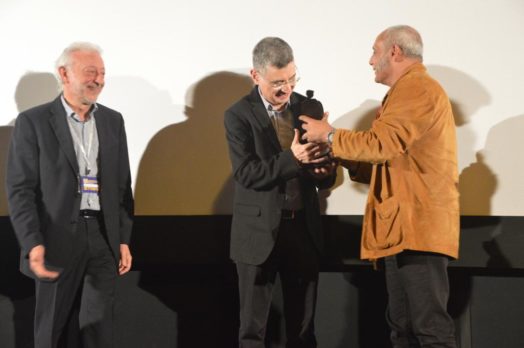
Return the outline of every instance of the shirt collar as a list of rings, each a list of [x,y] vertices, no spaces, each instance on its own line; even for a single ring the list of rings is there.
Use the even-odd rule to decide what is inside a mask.
[[[70,106],[66,101],[62,93],[61,96],[61,101],[64,108],[66,112],[66,115],[70,117],[74,120],[78,122],[82,122],[76,117],[76,114]],[[98,106],[95,102],[91,107],[90,111],[89,113],[91,117],[88,119],[92,119],[94,117],[94,113],[98,110]]]
[[[257,89],[262,100],[265,108],[268,112],[269,117],[274,116],[270,113],[274,112],[279,113],[283,112],[287,109],[289,108],[290,102],[288,101],[285,106],[285,107],[282,111],[278,111],[274,110],[272,105],[266,100],[260,91],[260,88],[257,87]]]

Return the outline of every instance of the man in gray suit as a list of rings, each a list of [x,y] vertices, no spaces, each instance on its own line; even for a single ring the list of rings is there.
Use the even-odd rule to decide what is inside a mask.
[[[112,307],[116,277],[129,271],[131,264],[129,245],[132,225],[133,203],[126,136],[122,114],[95,102],[104,86],[105,68],[98,46],[88,43],[74,43],[65,49],[57,62],[57,71],[64,90],[54,101],[23,112],[17,118],[9,150],[6,178],[10,218],[21,248],[21,272],[35,279],[36,303],[34,329],[35,347],[42,348],[56,347],[69,316],[75,299],[81,290],[79,322],[84,347],[112,347]]]
[[[326,150],[320,145],[299,143],[298,120],[301,103],[305,97],[293,92],[298,78],[291,47],[281,38],[268,37],[260,41],[254,48],[251,75],[255,86],[251,93],[240,100],[225,112],[225,127],[235,183],[235,193],[230,247],[232,259],[236,262],[239,281],[240,305],[240,347],[264,347],[267,321],[275,278],[278,272],[282,285],[286,325],[287,347],[316,347],[314,320],[320,255],[323,243],[317,189],[330,187],[334,182],[335,165],[330,162],[313,168],[312,163],[325,161],[318,156]]]

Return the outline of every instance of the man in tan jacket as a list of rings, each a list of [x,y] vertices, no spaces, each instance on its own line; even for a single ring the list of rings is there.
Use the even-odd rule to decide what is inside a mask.
[[[428,75],[422,61],[422,39],[416,30],[408,26],[395,26],[387,29],[378,36],[373,47],[373,54],[369,62],[375,72],[375,81],[390,87],[375,121],[369,130],[361,132],[332,128],[325,117],[321,122],[301,115],[305,132],[304,138],[312,142],[331,142],[333,155],[348,167],[352,179],[371,184],[364,216],[361,249],[361,258],[375,260],[384,257],[388,300],[387,318],[391,331],[391,339],[394,347],[456,347],[453,322],[446,309],[449,293],[447,270],[448,259],[458,257],[459,231],[459,205],[455,126],[449,99],[440,85]]]

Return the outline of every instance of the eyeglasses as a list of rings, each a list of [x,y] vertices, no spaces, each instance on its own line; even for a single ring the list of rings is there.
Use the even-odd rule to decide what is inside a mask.
[[[297,73],[289,79],[287,80],[282,80],[270,81],[264,78],[261,73],[257,71],[260,78],[268,83],[272,88],[277,89],[284,87],[286,85],[294,86],[300,81],[300,77],[296,75],[298,74]]]

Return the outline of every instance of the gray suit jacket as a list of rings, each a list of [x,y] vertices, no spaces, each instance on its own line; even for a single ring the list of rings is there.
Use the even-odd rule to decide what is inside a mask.
[[[256,87],[249,94],[225,111],[224,122],[235,184],[235,190],[230,247],[231,259],[245,263],[258,265],[264,262],[272,251],[278,234],[287,181],[295,177],[299,178],[308,231],[318,251],[322,252],[323,242],[317,188],[326,188],[332,185],[335,179],[334,175],[322,181],[314,180],[298,165],[290,149],[282,150],[276,133]],[[299,104],[305,97],[293,92],[290,101],[290,107],[295,119],[295,128],[299,128],[298,114]]]
[[[64,269],[72,255],[72,249],[80,208],[79,171],[71,135],[62,103],[59,96],[54,101],[31,109],[21,113],[16,121],[8,156],[6,181],[10,218],[21,248],[21,271],[28,276],[34,277],[28,266],[28,253],[36,245],[43,244],[46,249],[46,264],[52,268]],[[99,143],[99,161],[100,201],[109,243],[117,263],[120,257],[119,244],[129,244],[132,227],[133,203],[126,136],[122,115],[100,104],[95,114]]]

